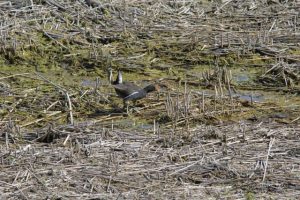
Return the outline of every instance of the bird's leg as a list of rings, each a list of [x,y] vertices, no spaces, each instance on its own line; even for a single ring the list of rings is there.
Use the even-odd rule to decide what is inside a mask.
[[[134,106],[133,109],[135,112],[139,113],[139,109],[137,107],[137,100],[134,100],[133,103]]]
[[[138,100],[133,100],[133,106],[136,107],[137,101]]]
[[[129,108],[129,105],[127,101],[124,100],[123,103],[123,108],[124,110],[126,106],[126,111],[128,115]]]

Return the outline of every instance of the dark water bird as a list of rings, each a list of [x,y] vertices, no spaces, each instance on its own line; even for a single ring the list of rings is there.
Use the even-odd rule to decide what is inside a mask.
[[[85,3],[89,6],[94,7],[92,8],[97,7],[98,7],[102,4],[97,0],[85,0]]]
[[[126,105],[126,110],[128,114],[128,101],[133,101],[134,103],[138,100],[146,97],[148,93],[158,90],[158,86],[156,85],[151,84],[143,88],[142,88],[131,82],[124,82],[123,79],[121,71],[118,71],[118,73],[117,77],[115,81],[112,81],[113,76],[112,74],[112,70],[110,69],[109,79],[116,92],[119,97],[123,99],[124,109]]]

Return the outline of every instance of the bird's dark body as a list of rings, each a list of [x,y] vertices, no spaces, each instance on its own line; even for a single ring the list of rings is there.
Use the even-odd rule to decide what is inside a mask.
[[[116,80],[112,82],[112,86],[113,86],[118,96],[123,99],[124,105],[125,107],[126,102],[131,101],[135,101],[146,97],[148,93],[156,90],[156,87],[153,85],[149,85],[143,88],[140,87],[131,82],[123,82],[121,73],[119,70],[118,75]],[[112,72],[110,72],[110,80],[112,77]]]
[[[126,82],[122,84],[113,85],[113,88],[114,86],[116,92],[119,97],[123,98],[124,101],[136,100],[141,99],[147,96],[147,92],[143,89],[139,87],[132,83]]]

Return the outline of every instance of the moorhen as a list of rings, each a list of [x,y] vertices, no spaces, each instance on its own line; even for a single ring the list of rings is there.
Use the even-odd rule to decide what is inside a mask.
[[[110,73],[109,75],[110,81],[116,92],[119,97],[123,99],[124,109],[126,105],[126,110],[128,114],[128,101],[133,101],[134,103],[138,100],[146,97],[148,93],[158,90],[158,86],[156,85],[151,84],[143,88],[140,87],[131,82],[123,82],[122,74],[121,71],[118,71],[118,73],[117,77],[115,81],[112,81],[112,77],[113,77],[111,68],[109,71]]]

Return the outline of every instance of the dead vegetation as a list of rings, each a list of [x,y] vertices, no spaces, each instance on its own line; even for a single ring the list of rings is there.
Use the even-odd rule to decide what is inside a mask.
[[[265,85],[272,86],[276,86],[283,87],[292,88],[299,83],[299,70],[297,66],[299,65],[295,64],[290,64],[283,62],[279,62],[276,64],[272,65],[272,67],[265,72],[258,80]]]
[[[0,197],[4,199],[204,199],[263,199],[267,198],[284,199],[296,199],[300,195],[299,124],[299,72],[300,54],[299,13],[300,5],[298,1],[265,0],[243,1],[236,0],[216,1],[159,1],[30,0],[26,1],[0,1],[0,117]],[[141,83],[155,81],[161,85],[161,91],[151,95],[133,110],[130,116],[124,115],[107,80],[106,73],[108,67],[123,70],[129,79]],[[255,97],[255,90],[281,92],[285,103],[280,103],[281,99],[274,96],[272,101],[263,101]],[[233,71],[241,68],[241,74],[249,76],[250,70],[255,70],[255,77],[244,84],[238,82]],[[245,99],[242,93],[252,91]]]
[[[33,131],[23,130],[22,135],[12,141],[8,141],[1,148],[1,185],[0,190],[3,198],[39,199],[43,198],[56,199],[60,198],[93,199],[97,198],[104,199],[118,198],[123,199],[150,199],[181,198],[188,199],[211,198],[227,198],[244,199],[250,196],[257,198],[281,198],[296,199],[299,194],[299,170],[300,164],[299,160],[300,152],[298,141],[299,126],[283,126],[276,123],[243,123],[231,125],[212,126],[200,125],[188,130],[180,129],[173,133],[167,128],[157,128],[153,130],[133,130],[129,132],[116,129],[106,128],[102,125],[87,122],[72,126],[63,126]],[[48,144],[38,138],[46,133],[48,137],[53,137]]]

